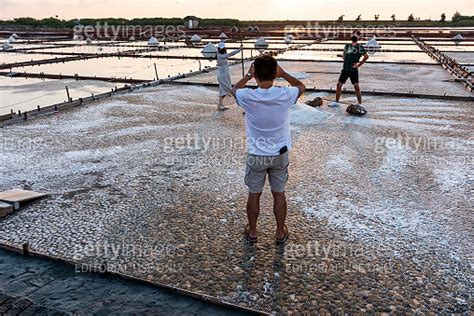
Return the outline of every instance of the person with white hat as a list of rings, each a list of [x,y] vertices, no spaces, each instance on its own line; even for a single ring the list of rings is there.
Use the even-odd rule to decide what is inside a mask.
[[[226,95],[231,94],[232,87],[229,68],[228,63],[228,58],[237,54],[242,50],[238,49],[228,53],[224,42],[220,42],[217,46],[218,49],[217,54],[218,76],[219,90],[219,97],[218,110],[223,110],[228,109],[223,105],[223,101]]]

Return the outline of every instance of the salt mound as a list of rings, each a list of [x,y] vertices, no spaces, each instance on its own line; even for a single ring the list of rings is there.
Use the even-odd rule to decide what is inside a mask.
[[[311,107],[305,104],[301,103],[297,103],[290,108],[290,123],[293,125],[312,125],[328,118],[330,114],[320,109]]]
[[[214,44],[213,45],[210,41],[203,49],[201,52],[202,53],[204,57],[211,59],[217,58],[216,57],[217,53],[217,49]]]
[[[8,50],[13,48],[13,47],[9,41],[7,40],[5,41],[4,41],[2,46],[3,50]]]
[[[259,37],[255,43],[255,48],[261,53],[267,49],[269,45],[268,44],[264,37]]]
[[[369,40],[365,46],[369,54],[373,54],[381,48],[380,44],[376,41],[375,36]]]
[[[284,40],[286,44],[289,44],[293,42],[294,38],[294,36],[290,34],[286,36]]]
[[[201,41],[201,37],[199,35],[195,34],[190,38],[190,41],[196,43]]]
[[[159,43],[156,37],[152,36],[148,41],[148,45],[151,46],[158,46]]]

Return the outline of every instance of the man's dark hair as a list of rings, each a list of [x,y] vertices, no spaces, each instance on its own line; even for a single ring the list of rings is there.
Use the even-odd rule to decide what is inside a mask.
[[[271,81],[275,79],[276,78],[277,68],[277,62],[273,57],[268,55],[257,57],[254,63],[254,69],[256,78],[260,81]]]

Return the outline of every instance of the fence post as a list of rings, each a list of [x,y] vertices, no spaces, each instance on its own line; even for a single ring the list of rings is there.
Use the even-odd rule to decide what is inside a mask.
[[[68,102],[71,102],[71,100],[69,92],[68,86],[64,87],[66,88],[67,98]]]
[[[159,76],[158,75],[156,63],[154,63],[154,67],[156,78],[156,80],[159,80]]]

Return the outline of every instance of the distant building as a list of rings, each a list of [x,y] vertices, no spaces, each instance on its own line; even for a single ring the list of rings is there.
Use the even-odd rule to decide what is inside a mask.
[[[190,29],[194,29],[198,28],[198,21],[199,19],[195,16],[187,16],[182,20],[184,20],[184,24],[185,28]]]
[[[257,26],[249,26],[247,29],[248,32],[259,32],[260,30],[261,29]]]

